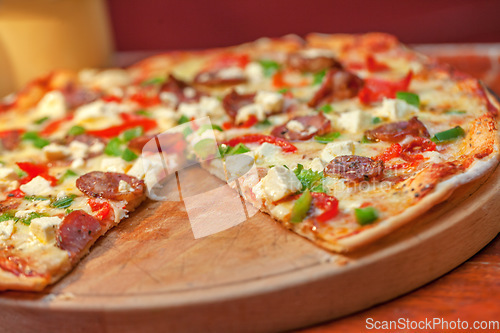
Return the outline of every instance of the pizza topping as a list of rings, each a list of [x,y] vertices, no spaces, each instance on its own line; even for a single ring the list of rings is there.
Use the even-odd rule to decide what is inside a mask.
[[[460,137],[464,137],[465,135],[465,131],[459,125],[455,127],[445,131],[439,132],[434,135],[431,140],[435,143],[439,144],[448,143],[457,139]]]
[[[290,220],[291,223],[298,223],[303,221],[307,214],[310,208],[312,200],[312,197],[310,192],[307,188],[297,200],[296,200],[292,209]]]
[[[1,147],[2,147],[6,150],[12,151],[12,150],[16,149],[21,141],[21,137],[24,132],[24,130],[18,129],[14,129],[12,130],[8,130],[0,132],[0,137]]]
[[[131,176],[125,174],[113,172],[106,172],[94,171],[80,176],[76,181],[76,185],[79,190],[89,196],[95,198],[102,198],[119,201],[124,200],[129,202],[144,194],[145,186],[143,181]],[[119,187],[120,181],[124,181],[128,183],[134,191],[120,192]]]
[[[328,163],[332,161],[336,156],[349,155],[354,155],[356,145],[353,141],[349,140],[348,141],[344,141],[328,143],[322,151],[320,157],[323,162]]]
[[[247,134],[242,136],[231,139],[225,142],[226,145],[234,147],[240,143],[257,143],[262,144],[265,142],[281,147],[284,152],[296,152],[297,148],[286,140],[272,136],[260,134]]]
[[[272,130],[271,134],[276,137],[283,138],[289,140],[296,140],[301,141],[310,139],[315,136],[321,136],[331,131],[331,123],[322,113],[316,114],[318,115],[302,116],[296,117],[292,119],[285,124],[276,127]]]
[[[25,141],[31,142],[35,147],[41,149],[46,146],[50,144],[50,141],[46,139],[40,137],[38,133],[37,132],[29,131],[30,132],[25,132],[22,136],[22,140]]]
[[[171,104],[175,107],[181,103],[185,103],[198,102],[204,94],[200,92],[183,81],[178,79],[174,75],[170,74],[167,81],[161,86],[160,91],[160,99],[165,102],[169,102]]]
[[[313,198],[313,202],[314,206],[323,212],[315,217],[317,221],[321,222],[325,222],[337,216],[339,210],[338,207],[338,200],[334,197],[321,192],[315,192],[311,194]]]
[[[157,127],[157,122],[154,120],[143,116],[124,113],[123,112],[120,116],[123,122],[122,124],[110,127],[105,129],[97,130],[87,131],[87,134],[103,138],[110,138],[115,137],[119,135],[123,132],[129,129],[137,127],[142,127],[144,132],[151,130]]]
[[[29,228],[31,232],[41,243],[46,244],[51,243],[55,241],[56,232],[60,225],[62,221],[62,219],[58,217],[39,217],[31,220]]]
[[[310,49],[302,51],[293,53],[288,56],[287,61],[287,66],[292,69],[298,70],[302,72],[310,72],[314,73],[333,68],[341,69],[342,67],[338,61],[334,59],[332,52],[328,50],[316,49]]]
[[[271,168],[267,174],[256,186],[257,187],[256,192],[260,194],[259,189],[261,190],[263,196],[271,202],[275,202],[299,191],[302,189],[302,184],[295,174],[294,172],[282,166],[276,166]]]
[[[253,94],[240,94],[233,90],[225,96],[222,102],[223,107],[227,114],[231,119],[236,119],[239,110],[245,106],[252,104],[254,101],[256,94],[252,93]]]
[[[339,176],[353,182],[357,182],[379,180],[383,175],[384,165],[384,161],[376,161],[368,157],[353,155],[346,155],[342,156],[339,156],[334,159],[326,166],[325,171],[326,174]]]
[[[358,96],[360,101],[364,104],[369,104],[380,101],[384,98],[395,98],[398,91],[407,91],[411,81],[413,74],[411,70],[404,78],[399,81],[388,81],[377,78],[369,78],[365,79],[363,88],[359,92]]]
[[[24,184],[20,186],[20,190],[24,192],[27,195],[42,195],[42,196],[51,194],[52,190],[51,186],[51,182],[47,180],[41,176],[36,176],[31,180],[25,184]]]
[[[357,95],[363,85],[363,81],[353,73],[338,69],[331,69],[326,73],[321,86],[310,101],[307,103],[311,107],[316,107],[324,103],[352,98]]]
[[[356,133],[372,125],[373,121],[371,114],[361,110],[357,109],[341,113],[339,118],[338,123],[342,128],[351,133]]]
[[[362,208],[356,208],[355,211],[355,216],[358,223],[358,224],[363,225],[362,226],[371,224],[375,222],[379,217],[379,215],[377,211],[374,207],[370,206]]]
[[[47,165],[42,164],[38,164],[27,162],[16,162],[19,168],[26,173],[26,176],[21,179],[20,182],[22,185],[27,183],[36,177],[39,176],[50,182],[51,185],[53,186],[57,184],[57,179],[49,174]]]
[[[399,142],[409,135],[414,136],[426,137],[426,138],[430,137],[429,133],[426,128],[424,124],[417,119],[417,117],[413,117],[408,121],[403,121],[385,124],[375,128],[371,130],[365,131],[365,135],[368,140],[373,141]]]
[[[38,103],[35,112],[38,117],[61,118],[65,116],[67,110],[65,98],[63,94],[59,91],[55,90],[56,91],[51,91],[46,93],[43,97]]]
[[[211,87],[233,85],[241,84],[246,82],[247,80],[245,73],[241,68],[237,67],[227,67],[225,68],[206,70],[202,71],[195,76],[194,81],[195,84],[207,86]]]
[[[69,252],[71,258],[74,258],[82,254],[82,251],[86,249],[100,233],[102,229],[100,222],[94,217],[81,210],[77,210],[72,212],[65,217],[61,223],[56,233],[56,239],[58,247]]]
[[[419,109],[414,105],[408,103],[404,100],[400,99],[394,99],[384,98],[381,106],[376,110],[377,114],[392,121],[396,121],[401,120],[407,118],[412,115],[418,113]]]
[[[420,107],[420,99],[418,95],[413,93],[403,91],[400,91],[396,92],[396,97],[398,100],[402,100],[406,102],[406,103],[415,107],[418,108]]]

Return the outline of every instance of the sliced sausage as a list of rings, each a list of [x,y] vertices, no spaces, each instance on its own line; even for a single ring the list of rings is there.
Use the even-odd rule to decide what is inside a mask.
[[[371,130],[364,131],[366,138],[372,141],[398,142],[404,139],[408,135],[420,137],[430,137],[429,133],[424,124],[417,119],[417,117],[413,117],[408,121],[403,121],[385,124],[377,127]]]
[[[101,94],[96,91],[83,88],[84,87],[79,87],[72,83],[69,83],[61,89],[61,93],[62,93],[65,99],[66,104],[69,109],[74,109],[80,106],[88,104],[98,99]]]
[[[236,118],[239,109],[254,102],[256,94],[255,93],[247,94],[239,94],[234,89],[223,98],[222,103],[224,109],[229,117],[233,120]]]
[[[315,107],[323,103],[331,102],[331,101],[348,99],[356,96],[363,85],[363,80],[354,74],[340,69],[331,69],[326,74],[320,87],[308,104],[311,107]]]
[[[0,135],[0,141],[2,145],[3,148],[9,151],[15,150],[19,145],[21,140],[21,138],[22,130],[6,130],[8,131],[1,132]]]
[[[282,125],[276,127],[272,130],[271,135],[288,140],[292,141],[297,140],[301,141],[310,139],[317,135],[323,135],[331,131],[331,122],[321,112],[316,115],[308,116],[302,116],[296,117],[292,119],[288,122]],[[293,127],[289,125],[291,121],[298,122],[302,125],[303,129],[299,131],[293,129]]]
[[[333,68],[341,69],[342,65],[336,60],[332,57],[320,55],[314,57],[306,56],[301,52],[297,52],[289,55],[286,63],[289,68],[301,71],[302,72],[310,72],[314,73]]]
[[[383,161],[375,161],[368,157],[353,155],[345,155],[343,156],[338,156],[331,161],[325,168],[325,173],[329,175],[336,175],[347,179],[353,182],[370,181],[379,179],[383,176],[384,165]]]
[[[175,95],[177,99],[176,105],[183,102],[198,102],[204,94],[202,93],[185,82],[176,78],[174,75],[170,74],[167,80],[161,87],[159,92],[166,92],[171,93]]]
[[[75,258],[79,255],[99,236],[102,229],[101,225],[98,219],[81,210],[76,210],[67,215],[63,220],[56,233],[56,239],[58,247],[69,252],[71,258]]]
[[[149,135],[145,135],[132,139],[128,144],[128,148],[137,152],[141,153],[143,149],[148,142],[152,140],[156,137],[159,141],[154,145],[149,145],[146,147],[146,151],[155,153],[161,150],[162,152],[169,153],[179,153],[183,152],[187,144],[185,139],[182,133],[161,133],[163,134]],[[158,142],[160,146],[158,149]]]
[[[120,173],[94,171],[80,176],[76,181],[76,185],[79,190],[90,197],[97,198],[102,198],[119,201],[123,200],[130,202],[142,196],[145,190],[144,181],[140,180],[135,177]],[[130,190],[120,192],[119,187],[120,181],[124,181],[130,185]]]
[[[228,67],[230,68],[225,68],[202,71],[195,76],[194,81],[195,84],[211,87],[224,86],[235,85],[245,83],[247,79],[243,72],[240,68],[236,67]]]

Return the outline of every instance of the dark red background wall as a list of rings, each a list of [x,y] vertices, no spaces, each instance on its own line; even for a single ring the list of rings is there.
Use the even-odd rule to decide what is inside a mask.
[[[290,33],[303,35],[309,32],[342,32],[351,33],[373,31],[382,31],[394,34],[406,43],[500,42],[500,0],[398,0],[372,1],[352,0],[331,1],[325,0],[199,0],[107,0],[114,30],[117,50],[152,50],[191,49],[230,45],[252,40],[264,36],[279,36]]]

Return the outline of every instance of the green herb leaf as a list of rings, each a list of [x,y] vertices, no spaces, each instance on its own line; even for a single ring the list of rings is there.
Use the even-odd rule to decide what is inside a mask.
[[[250,149],[248,147],[241,143],[238,143],[237,145],[233,147],[229,147],[228,152],[227,150],[226,155],[236,155],[245,153],[250,151]]]
[[[132,128],[121,133],[124,140],[128,142],[129,141],[144,134],[144,131],[142,127],[141,126],[137,126],[137,127]]]
[[[372,124],[377,124],[383,121],[382,120],[380,117],[373,117],[372,120]]]
[[[182,124],[189,122],[190,120],[187,116],[183,115],[179,118],[178,123],[179,125]]]
[[[146,80],[141,83],[141,85],[145,86],[146,85],[157,85],[165,83],[166,79],[165,77],[154,77],[156,78],[151,78]]]
[[[283,94],[285,94],[291,90],[288,88],[283,88],[279,90],[278,89],[278,93]]]
[[[262,121],[258,123],[257,123],[256,127],[259,128],[264,128],[272,125],[272,123],[267,119],[266,119]]]
[[[333,111],[333,107],[329,104],[327,104],[323,105],[320,109],[319,107],[318,111],[321,111],[325,113],[329,113]]]
[[[406,101],[405,102],[418,108],[420,105],[420,100],[418,95],[413,93],[400,91],[396,93],[396,98],[402,100]]]
[[[465,136],[465,131],[459,126],[454,127],[448,130],[437,133],[430,139],[437,144],[440,144],[449,142],[457,139],[461,137]]]
[[[280,65],[276,62],[271,60],[260,60],[259,62],[263,69],[265,77],[269,77],[271,76],[280,69]]]
[[[374,207],[368,206],[370,207],[360,208],[356,208],[355,211],[355,216],[358,223],[359,224],[363,226],[366,225],[371,224],[377,220],[379,216],[377,211]]]
[[[26,225],[30,225],[32,220],[36,218],[38,218],[42,217],[47,216],[47,214],[35,212],[31,212],[33,213],[29,213],[28,216],[22,219],[20,219],[21,222]]]
[[[33,122],[36,124],[39,125],[43,123],[50,118],[46,116],[47,117],[43,117]]]
[[[41,149],[42,148],[50,144],[50,141],[46,139],[41,138],[37,132],[29,131],[30,132],[25,132],[22,136],[22,140],[29,141],[31,141],[34,146]]]
[[[306,217],[311,205],[312,199],[312,197],[309,190],[307,188],[302,195],[296,200],[292,209],[290,221],[292,223],[299,223],[303,221],[305,217]]]
[[[17,221],[19,219],[15,217],[15,213],[11,211],[7,211],[9,212],[5,212],[1,214],[0,215],[0,222],[11,220]]]
[[[192,133],[193,133],[193,131],[190,126],[186,126],[182,131],[183,136],[186,137]]]
[[[123,153],[121,146],[122,142],[121,141],[118,137],[115,137],[110,140],[106,146],[104,151],[106,155],[113,156],[121,156]]]
[[[315,136],[314,138],[317,142],[321,143],[325,143],[325,144],[333,141],[341,136],[341,133],[339,132],[332,132],[322,136]]]
[[[137,154],[136,154],[128,148],[127,149],[126,147],[121,156],[124,160],[129,162],[134,160],[139,157],[138,156]]]
[[[60,209],[68,208],[73,202],[76,195],[72,194],[71,194],[67,196],[59,199],[51,203],[51,206],[55,208],[62,208]]]
[[[314,188],[321,184],[323,179],[324,179],[324,175],[323,172],[317,172],[309,169],[305,169],[302,164],[298,164],[296,169],[294,171],[295,174],[301,183],[302,183],[303,189],[309,189]]]
[[[219,126],[215,124],[203,124],[198,131],[199,135],[200,134],[209,129],[216,130],[223,132],[223,129]]]
[[[360,143],[374,143],[374,142],[370,140],[365,136],[363,136],[363,137],[360,141]]]
[[[75,172],[69,169],[67,169],[63,175],[59,178],[58,183],[58,184],[62,184],[67,178],[77,176],[79,175]]]
[[[25,196],[24,199],[30,201],[40,201],[51,200],[47,197],[39,196],[31,195],[33,196]]]
[[[140,110],[136,112],[137,115],[141,115],[146,117],[150,117],[148,118],[152,117],[152,116],[151,112],[150,112],[146,110]]]
[[[75,136],[80,135],[85,133],[85,128],[81,126],[76,125],[72,127],[71,127],[69,131],[68,130],[68,135]]]
[[[468,113],[464,110],[449,110],[445,112],[445,114],[456,115],[462,115]]]
[[[321,84],[326,74],[326,70],[324,70],[313,74],[313,85],[316,85]]]

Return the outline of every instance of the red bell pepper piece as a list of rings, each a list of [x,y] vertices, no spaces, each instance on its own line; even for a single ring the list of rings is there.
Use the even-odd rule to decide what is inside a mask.
[[[245,128],[249,128],[256,124],[258,121],[257,117],[254,115],[250,115],[248,119],[242,124],[241,123],[240,127]]]
[[[380,101],[384,98],[395,98],[396,92],[401,91],[406,91],[408,88],[412,78],[413,74],[411,70],[404,78],[399,81],[388,81],[375,78],[369,78],[365,79],[365,83],[363,89],[359,90],[358,97],[363,104],[369,104],[375,102]]]
[[[112,210],[112,209],[111,205],[107,202],[103,202],[94,200],[89,198],[88,203],[92,211],[92,212],[96,212],[96,213],[95,217],[100,220],[102,220],[108,216]]]
[[[389,69],[389,66],[376,60],[372,55],[368,55],[366,59],[366,64],[368,71],[373,72],[377,72],[384,71]]]
[[[318,208],[324,211],[318,216],[316,216],[316,220],[320,222],[325,222],[330,219],[334,218],[338,213],[338,200],[334,197],[321,192],[312,192],[311,194],[313,198],[313,204]]]
[[[146,132],[157,127],[157,123],[155,120],[144,117],[139,115],[123,113],[120,115],[123,121],[123,124],[110,127],[105,129],[99,130],[95,130],[87,131],[88,134],[93,135],[104,138],[111,138],[117,136],[124,131],[139,126],[143,128],[144,132]]]
[[[298,149],[294,145],[283,139],[268,135],[258,134],[247,134],[242,136],[231,139],[225,142],[226,145],[233,147],[240,143],[257,143],[261,144],[265,142],[281,147],[284,152],[294,152]]]
[[[65,117],[60,119],[55,120],[47,124],[43,130],[40,133],[41,136],[48,136],[58,130],[63,123],[69,121],[73,119],[73,115],[69,115]]]
[[[57,184],[57,178],[48,174],[48,169],[47,165],[41,164],[37,164],[29,162],[16,162],[16,163],[20,169],[27,173],[27,176],[23,177],[19,182],[21,184],[27,183],[37,176],[40,176],[51,182],[51,185],[54,186]]]
[[[396,143],[395,143],[390,146],[390,147],[386,149],[380,154],[375,157],[374,156],[374,160],[380,160],[386,162],[392,159],[400,156],[402,152],[402,148],[400,144]]]
[[[206,69],[218,69],[230,67],[234,66],[242,68],[245,68],[250,61],[249,54],[241,54],[225,53],[212,60],[209,65]]]

